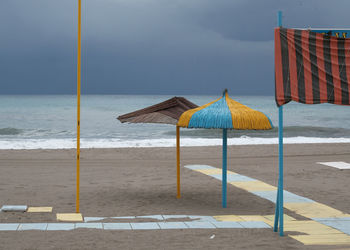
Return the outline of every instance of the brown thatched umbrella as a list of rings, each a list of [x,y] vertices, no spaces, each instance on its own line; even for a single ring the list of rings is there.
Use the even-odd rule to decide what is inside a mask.
[[[182,113],[190,109],[198,107],[197,105],[189,101],[183,97],[174,97],[165,101],[142,109],[129,113],[119,116],[117,119],[123,123],[125,122],[134,123],[156,123],[171,124],[176,125]]]
[[[160,103],[129,113],[119,116],[117,119],[123,123],[125,122],[134,123],[157,123],[170,124],[177,125],[179,119],[182,114],[189,109],[193,109],[198,107],[197,105],[189,101],[183,97],[174,97],[172,98]],[[176,126],[176,138],[177,160],[177,198],[180,198],[180,131],[179,126]]]

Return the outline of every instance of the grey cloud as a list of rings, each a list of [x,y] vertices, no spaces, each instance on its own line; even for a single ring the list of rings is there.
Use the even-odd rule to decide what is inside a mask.
[[[110,93],[123,94],[128,93],[187,94],[215,94],[226,88],[232,89],[237,94],[274,94],[273,77],[273,29],[276,24],[276,12],[281,9],[284,14],[284,25],[290,27],[320,26],[337,27],[347,25],[347,10],[350,4],[346,1],[331,1],[315,0],[305,1],[269,0],[265,1],[233,0],[100,0],[83,0],[83,93]],[[75,93],[76,83],[76,62],[77,0],[52,1],[48,0],[2,0],[0,4],[0,81],[3,93]]]

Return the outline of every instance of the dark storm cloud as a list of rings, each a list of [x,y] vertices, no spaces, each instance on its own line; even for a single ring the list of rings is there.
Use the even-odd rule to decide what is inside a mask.
[[[123,94],[127,93],[148,94],[218,94],[225,88],[229,88],[232,94],[274,94],[273,79],[273,28],[276,23],[276,12],[282,9],[284,17],[284,25],[290,27],[347,27],[347,8],[350,4],[346,1],[305,1],[189,0],[83,0],[83,83],[83,93],[104,93]],[[0,71],[1,93],[5,94],[34,93],[76,93],[76,31],[77,1],[67,0],[56,1],[44,0],[3,0],[0,4]]]

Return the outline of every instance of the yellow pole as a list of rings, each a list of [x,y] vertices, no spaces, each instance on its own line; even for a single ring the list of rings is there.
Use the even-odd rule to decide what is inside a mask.
[[[179,198],[181,197],[180,190],[180,127],[178,126],[176,126],[176,142],[177,160],[177,198]]]
[[[78,39],[77,54],[77,156],[76,161],[77,159],[76,166],[77,175],[76,178],[76,213],[79,213],[79,204],[80,198],[79,200],[80,186],[80,108],[81,76],[81,0],[78,0],[78,36],[77,41]]]

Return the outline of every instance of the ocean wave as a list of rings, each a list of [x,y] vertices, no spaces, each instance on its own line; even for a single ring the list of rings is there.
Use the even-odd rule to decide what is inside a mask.
[[[89,139],[81,138],[81,148],[133,148],[156,147],[176,147],[176,138],[171,139],[167,138],[163,139],[126,140],[116,139]],[[8,139],[6,140],[0,140],[0,149],[70,149],[76,147],[76,139]],[[306,137],[288,137],[290,138],[284,138],[284,144],[298,144],[321,143],[350,143],[350,138],[328,138]],[[230,145],[255,145],[274,144],[278,144],[278,138],[263,138],[243,136],[240,138],[229,138],[227,144]],[[181,147],[198,146],[218,146],[222,145],[222,139],[214,138],[181,138]]]
[[[308,137],[331,138],[350,138],[350,129],[343,128],[329,127],[307,126],[286,126],[283,128],[285,137]],[[278,126],[270,130],[228,130],[227,132],[229,138],[239,138],[243,136],[256,137],[268,138],[272,138],[277,137],[278,133]],[[181,129],[181,135],[186,137],[199,138],[221,138],[222,134],[222,129]],[[162,133],[166,136],[176,136],[175,130],[173,131],[169,131]]]
[[[33,139],[48,138],[48,139],[56,137],[56,136],[69,137],[75,134],[75,131],[62,130],[44,129],[22,129],[16,128],[9,127],[5,128],[0,128],[0,138],[7,139],[15,138],[22,139]]]
[[[23,130],[21,129],[20,129],[9,127],[5,128],[0,128],[0,135],[16,135],[21,134]]]

